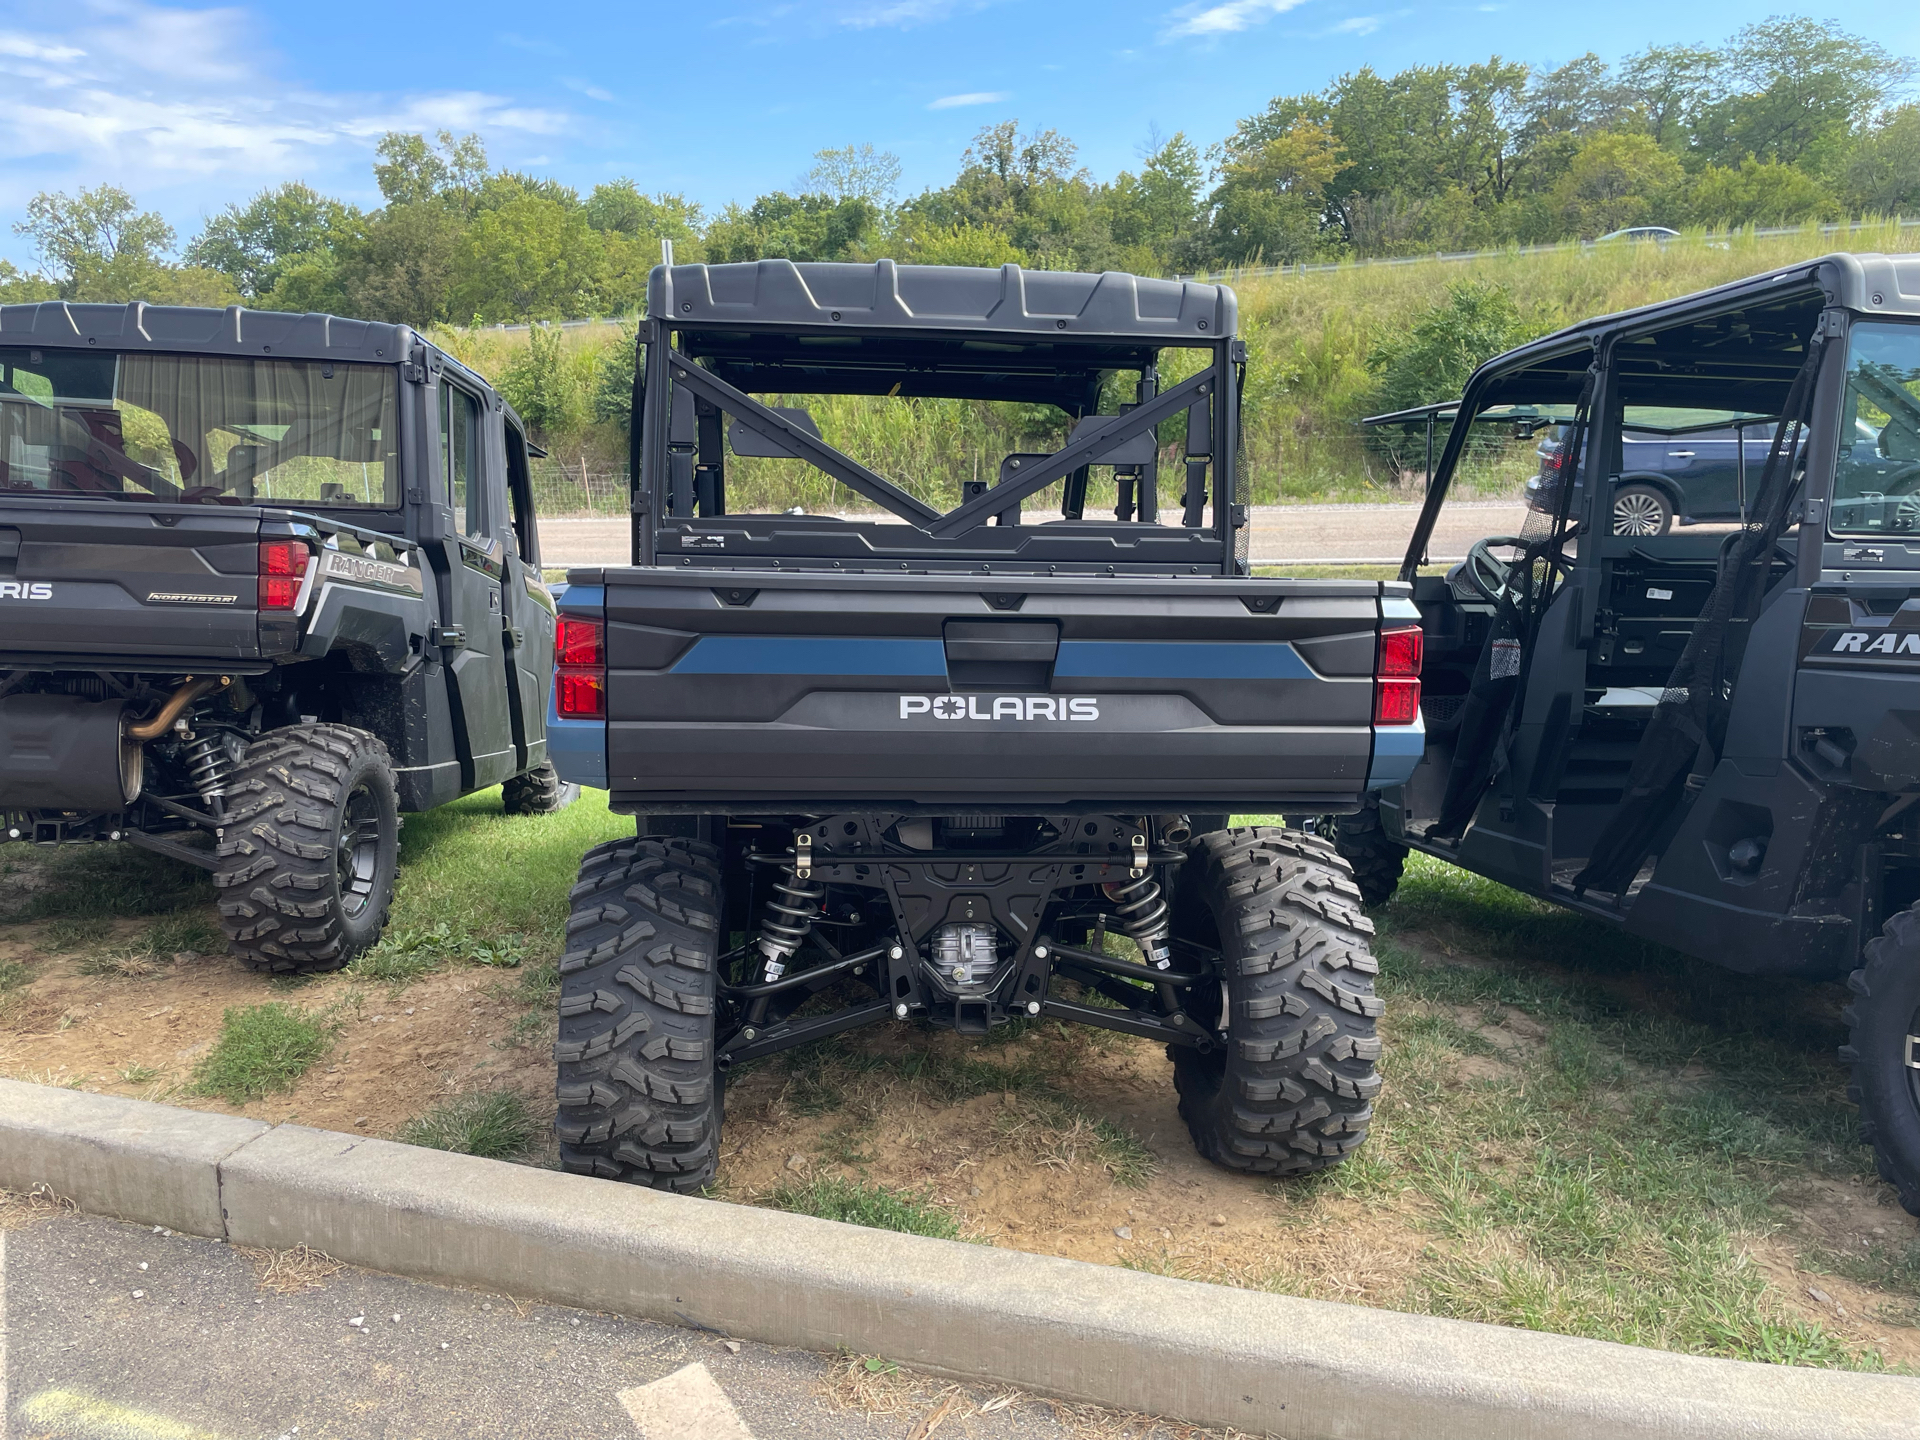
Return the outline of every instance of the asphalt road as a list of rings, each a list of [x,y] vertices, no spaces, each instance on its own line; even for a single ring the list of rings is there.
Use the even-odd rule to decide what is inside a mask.
[[[1251,554],[1254,565],[1329,562],[1397,564],[1403,555],[1419,511],[1416,504],[1255,506],[1252,512]],[[629,526],[624,519],[543,519],[540,524],[544,563],[549,566],[625,564],[629,554]],[[1450,563],[1463,557],[1470,543],[1485,536],[1518,533],[1527,512],[1522,504],[1450,501],[1443,507],[1428,553],[1434,563]]]
[[[900,1440],[917,1433],[1010,1440],[1067,1440],[1087,1433],[1080,1422],[1024,1397],[983,1414],[1005,1391],[984,1384],[960,1391],[925,1380],[894,1415],[873,1417],[835,1403],[820,1388],[845,1363],[682,1329],[344,1269],[295,1294],[274,1293],[256,1283],[256,1262],[222,1244],[91,1217],[67,1215],[0,1232],[0,1440],[481,1440],[490,1437],[614,1440]],[[944,1404],[948,1414],[927,1433],[914,1430]],[[882,1377],[883,1388],[903,1392],[911,1382]]]

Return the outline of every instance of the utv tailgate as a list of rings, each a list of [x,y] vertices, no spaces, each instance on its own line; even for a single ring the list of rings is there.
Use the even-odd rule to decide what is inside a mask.
[[[609,790],[623,808],[859,805],[1270,807],[1350,806],[1365,789],[1373,750],[1372,698],[1382,588],[1373,582],[1021,576],[997,587],[988,577],[793,574],[612,569],[575,571],[577,584],[606,587]]]
[[[256,608],[260,510],[203,505],[148,506],[114,500],[49,501],[8,496],[0,500],[0,663],[43,664],[72,660],[89,668],[156,660],[247,661],[261,654]]]

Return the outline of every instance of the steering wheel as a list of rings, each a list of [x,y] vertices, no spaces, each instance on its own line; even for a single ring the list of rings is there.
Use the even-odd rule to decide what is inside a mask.
[[[1495,536],[1481,539],[1471,544],[1462,567],[1464,577],[1472,588],[1489,603],[1497,604],[1506,585],[1511,566],[1509,562],[1499,560],[1490,553],[1492,547],[1520,547],[1526,543],[1521,537]]]

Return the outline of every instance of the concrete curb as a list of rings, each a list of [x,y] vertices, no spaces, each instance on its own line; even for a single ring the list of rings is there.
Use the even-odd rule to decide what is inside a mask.
[[[1110,1267],[895,1234],[289,1125],[279,1127],[0,1080],[0,1187],[50,1185],[87,1209],[268,1248],[305,1243],[358,1266],[704,1328],[777,1345],[882,1354],[917,1368],[1296,1440],[1650,1440],[1659,1437],[1825,1440],[1920,1435],[1920,1381],[1688,1357],[1598,1342],[1197,1284]]]

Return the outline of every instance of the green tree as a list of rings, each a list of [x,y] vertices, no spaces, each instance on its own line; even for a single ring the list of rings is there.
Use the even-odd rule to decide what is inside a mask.
[[[622,434],[629,433],[632,413],[632,395],[638,359],[637,349],[639,322],[635,319],[622,322],[618,339],[601,354],[595,374],[591,408],[592,418],[596,423],[615,425]]]
[[[704,218],[700,205],[677,193],[642,194],[632,179],[623,178],[596,186],[585,202],[586,220],[594,229],[640,239],[669,239],[674,242],[677,259],[697,259],[697,255],[680,256],[681,247],[697,250]]]
[[[243,296],[253,300],[271,293],[289,269],[351,240],[364,218],[356,209],[324,196],[297,180],[261,191],[245,205],[232,204],[210,220],[184,253],[187,263],[215,270],[226,276]]]
[[[452,318],[451,289],[457,274],[467,221],[463,217],[438,202],[391,204],[369,217],[362,237],[338,262],[331,281],[348,315],[419,326]]]
[[[1775,161],[1759,161],[1750,156],[1735,167],[1708,166],[1693,178],[1686,198],[1694,223],[1716,227],[1792,225],[1835,216],[1839,207],[1830,189],[1819,179],[1794,166]]]
[[[1920,105],[1909,103],[1890,112],[1860,138],[1847,158],[1843,179],[1847,208],[1854,214],[1906,215],[1920,214]]]
[[[541,440],[575,432],[584,421],[583,395],[564,357],[561,331],[556,327],[536,323],[530,327],[527,347],[516,354],[497,378],[500,391]]]
[[[858,200],[884,210],[892,203],[901,175],[900,157],[890,152],[877,150],[870,142],[835,149],[829,148],[817,151],[802,184],[806,193],[826,195],[835,201]]]
[[[1325,124],[1299,118],[1284,132],[1264,142],[1257,151],[1245,152],[1225,163],[1223,184],[1215,193],[1214,239],[1217,252],[1233,263],[1249,263],[1261,258],[1272,263],[1295,263],[1312,253],[1319,235],[1329,184],[1349,166],[1339,141]]]
[[[1678,152],[1688,148],[1701,109],[1716,96],[1723,55],[1712,49],[1684,46],[1652,46],[1628,59],[1622,67],[1621,84],[1633,112],[1635,125],[1664,148]]]
[[[46,271],[53,276],[63,298],[79,298],[79,290],[110,288],[160,269],[175,240],[175,230],[157,213],[141,211],[129,192],[108,184],[70,195],[60,192],[40,192],[29,201],[26,219],[13,225],[16,233],[32,238]]]
[[[482,211],[462,234],[455,250],[449,309],[453,315],[490,321],[581,318],[594,312],[599,305],[605,263],[599,234],[589,226],[582,208],[536,193],[524,193],[495,208]]]
[[[892,249],[896,258],[906,263],[996,268],[1007,263],[1025,263],[1025,258],[1002,230],[991,226],[976,226],[967,221],[959,221],[944,227],[921,228],[903,232]]]
[[[1590,238],[1621,228],[1664,220],[1685,175],[1680,162],[1647,134],[1600,133],[1580,146],[1553,190],[1552,201],[1564,233]]]
[[[871,202],[859,199],[835,200],[828,195],[792,195],[776,192],[758,197],[748,209],[730,204],[706,231],[705,244],[709,260],[720,263],[775,257],[804,261],[831,261],[863,258],[870,244],[879,240],[880,212]]]
[[[979,229],[997,229],[1037,267],[1104,270],[1115,257],[1116,247],[1090,175],[1075,164],[1076,147],[1070,139],[1051,129],[1022,133],[1016,120],[982,128],[963,153],[959,175],[944,189],[926,192],[903,205],[901,223],[910,228],[942,229],[963,224]]]
[[[1723,167],[1735,166],[1748,157],[1818,170],[1838,160],[1855,125],[1876,112],[1893,89],[1913,76],[1912,62],[1894,57],[1878,44],[1841,30],[1836,22],[1777,16],[1742,29],[1725,49],[1721,65],[1729,91],[1705,107],[1696,126],[1696,144],[1704,160]]]
[[[375,180],[388,205],[408,205],[437,202],[468,206],[479,193],[489,174],[485,147],[479,136],[471,133],[457,138],[450,132],[442,129],[431,143],[422,133],[387,132],[376,145]]]
[[[131,194],[117,187],[104,185],[72,195],[42,191],[29,202],[27,219],[14,225],[16,232],[33,237],[45,268],[53,274],[58,298],[86,302],[126,303],[137,299],[159,304],[226,306],[239,298],[231,283],[217,272],[196,266],[176,267],[165,259],[175,240],[173,228],[157,213],[140,211]]]
[[[0,304],[22,304],[59,299],[59,289],[55,283],[37,274],[23,273],[10,262],[0,259]]]
[[[1540,328],[1526,320],[1506,290],[1491,284],[1464,282],[1449,286],[1447,298],[1414,318],[1409,325],[1393,327],[1378,337],[1365,361],[1375,380],[1371,404],[1378,412],[1392,411],[1450,399],[1460,394],[1473,370],[1489,359],[1535,336]]]

